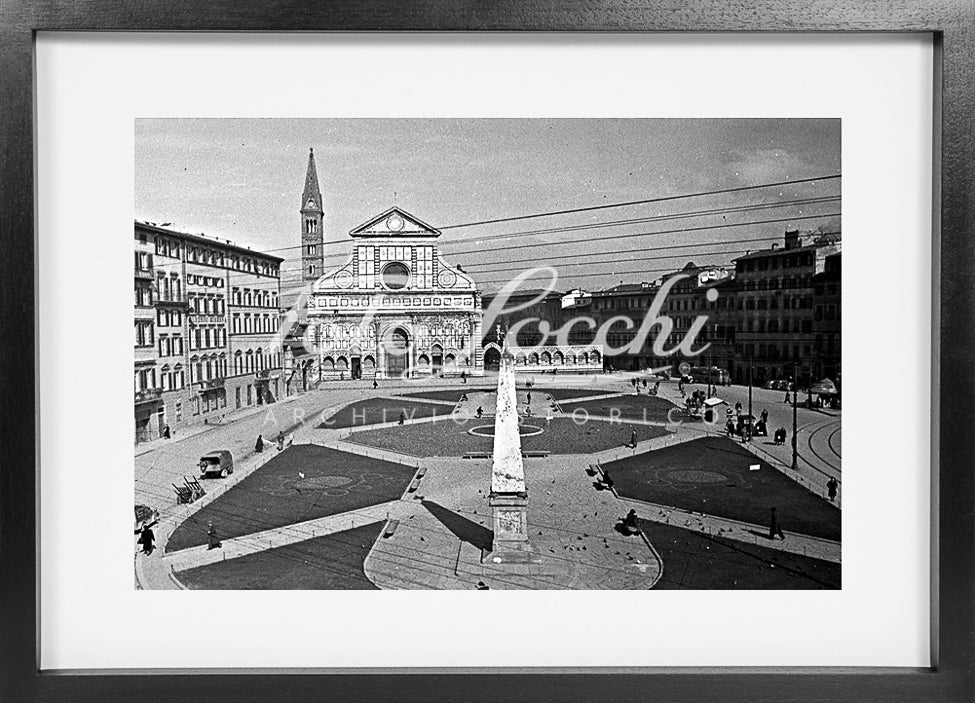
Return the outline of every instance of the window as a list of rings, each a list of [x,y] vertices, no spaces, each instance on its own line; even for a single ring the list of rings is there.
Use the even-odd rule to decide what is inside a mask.
[[[135,345],[142,347],[154,345],[154,325],[152,321],[139,320],[135,322]]]
[[[150,307],[153,303],[153,298],[151,285],[141,285],[136,282],[135,289],[135,307]]]

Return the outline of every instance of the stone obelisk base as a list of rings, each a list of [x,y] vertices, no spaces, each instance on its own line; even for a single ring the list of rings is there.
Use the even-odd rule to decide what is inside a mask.
[[[489,503],[493,510],[493,538],[492,551],[482,554],[482,562],[499,563],[535,563],[540,561],[529,540],[527,516],[527,493],[507,494],[491,493]]]

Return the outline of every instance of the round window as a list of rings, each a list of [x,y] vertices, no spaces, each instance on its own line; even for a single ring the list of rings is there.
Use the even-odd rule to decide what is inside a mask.
[[[397,262],[386,265],[382,272],[382,280],[384,285],[389,289],[396,290],[405,288],[409,280],[410,274],[409,270],[404,264]]]

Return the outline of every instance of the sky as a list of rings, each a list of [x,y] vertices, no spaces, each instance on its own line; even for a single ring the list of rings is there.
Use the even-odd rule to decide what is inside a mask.
[[[135,219],[169,225],[176,230],[213,236],[283,257],[282,289],[297,278],[300,235],[299,210],[310,148],[314,149],[325,212],[326,271],[343,263],[350,249],[349,231],[394,204],[444,232],[439,241],[442,257],[472,274],[482,290],[492,292],[526,267],[552,265],[558,271],[560,291],[576,287],[597,290],[624,282],[650,281],[691,261],[699,265],[727,264],[744,251],[766,248],[787,229],[840,231],[840,178],[479,226],[459,226],[481,221],[836,175],[841,173],[840,120],[815,119],[139,119],[135,126]],[[769,205],[761,209],[727,211],[752,205]]]

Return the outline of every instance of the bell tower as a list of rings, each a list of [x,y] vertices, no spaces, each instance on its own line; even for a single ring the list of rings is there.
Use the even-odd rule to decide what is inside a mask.
[[[319,186],[313,150],[310,148],[306,177],[300,210],[301,220],[302,280],[314,281],[324,274],[324,235],[323,231],[324,219],[323,203]]]

